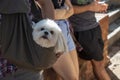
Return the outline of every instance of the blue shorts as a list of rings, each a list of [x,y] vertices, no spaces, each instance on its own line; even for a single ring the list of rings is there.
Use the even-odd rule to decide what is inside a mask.
[[[70,50],[71,52],[74,48],[75,50],[75,45],[70,33],[69,24],[70,23],[66,20],[57,20],[56,23],[58,24],[62,31],[65,38],[67,42],[69,52]]]

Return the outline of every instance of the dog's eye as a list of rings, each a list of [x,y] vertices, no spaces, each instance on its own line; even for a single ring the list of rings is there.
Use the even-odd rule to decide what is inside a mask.
[[[52,31],[49,32],[52,34],[54,34],[54,32]]]
[[[41,31],[45,29],[43,28],[41,28]]]

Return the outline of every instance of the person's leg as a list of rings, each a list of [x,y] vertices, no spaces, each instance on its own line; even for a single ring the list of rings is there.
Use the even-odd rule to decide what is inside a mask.
[[[62,55],[61,55],[57,61],[53,66],[53,68],[63,79],[64,80],[78,80],[78,75],[76,74],[76,70],[70,55],[71,54],[67,53]]]
[[[86,71],[82,73],[85,75],[83,75],[85,80],[94,80],[94,74],[91,72],[93,72],[92,68],[93,68],[90,60],[86,60],[85,64],[86,63],[85,70]]]
[[[69,52],[73,63],[74,65],[75,70],[76,68],[76,75],[80,76],[79,75],[79,69],[78,56],[75,48],[74,50],[73,50]],[[79,78],[79,80],[80,80],[80,79]]]
[[[69,25],[69,23],[65,20],[61,20],[63,21],[56,21],[57,23],[60,27],[67,42],[69,53],[65,53],[59,57],[59,58],[55,64],[54,63],[53,68],[63,79],[64,80],[78,80],[79,75],[78,64],[78,60],[76,52],[74,43],[72,38],[70,34]]]
[[[97,61],[93,60],[91,61],[93,66],[93,70],[95,74],[98,79],[99,80],[111,80],[108,74],[105,69],[103,62],[104,61]]]

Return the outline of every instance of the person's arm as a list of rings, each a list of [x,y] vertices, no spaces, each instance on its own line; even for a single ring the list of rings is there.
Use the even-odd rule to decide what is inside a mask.
[[[55,9],[55,19],[57,20],[62,19],[66,19],[70,17],[72,14],[73,16],[73,8],[71,3],[70,0],[65,0],[66,8],[59,9]]]
[[[108,5],[104,3],[105,4],[99,4],[98,1],[95,1],[91,3],[91,4],[83,6],[77,6],[73,5],[74,10],[74,14],[77,14],[82,13],[87,11],[98,12],[105,12],[107,10],[108,6]]]
[[[39,4],[41,8],[42,12],[43,18],[47,18],[54,19],[54,15],[55,15],[54,11],[54,7],[51,1],[52,0],[36,0]]]
[[[54,8],[53,4],[51,0],[38,0],[36,1],[40,4],[44,18],[49,18],[57,20],[62,19],[66,19],[70,17],[73,13],[73,8],[71,2],[68,0],[65,1],[65,3],[67,6],[67,8],[58,9],[54,9]]]

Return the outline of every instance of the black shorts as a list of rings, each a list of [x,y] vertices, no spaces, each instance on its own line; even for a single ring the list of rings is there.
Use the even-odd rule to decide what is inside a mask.
[[[77,32],[75,32],[75,36],[76,38],[83,48],[83,50],[82,51],[78,53],[79,57],[80,57],[86,60],[90,60],[93,59],[99,61],[103,59],[103,50],[104,44],[102,39],[100,26],[97,27],[89,30]]]

